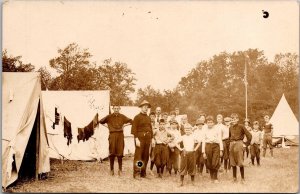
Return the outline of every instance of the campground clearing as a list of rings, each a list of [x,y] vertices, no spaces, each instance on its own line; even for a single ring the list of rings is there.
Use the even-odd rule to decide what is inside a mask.
[[[60,160],[51,159],[51,171],[47,179],[38,181],[32,180],[19,180],[6,190],[9,192],[99,192],[204,192],[285,192],[297,192],[299,179],[298,164],[298,147],[291,147],[290,149],[278,148],[274,148],[274,159],[270,158],[268,149],[266,158],[262,158],[261,167],[247,165],[245,169],[245,184],[241,184],[239,170],[238,171],[238,183],[232,183],[232,171],[226,174],[218,174],[220,183],[216,184],[210,182],[209,175],[205,173],[202,177],[196,175],[195,186],[191,186],[190,177],[186,176],[183,187],[178,187],[179,183],[179,177],[165,175],[163,180],[152,176],[148,174],[149,179],[135,180],[132,177],[132,157],[125,157],[123,163],[123,176],[119,177],[117,175],[113,176],[109,176],[109,163],[107,160],[102,163],[95,161],[91,162],[81,161],[64,161],[63,165]],[[249,163],[249,158],[244,162]],[[117,168],[117,160],[114,167]]]

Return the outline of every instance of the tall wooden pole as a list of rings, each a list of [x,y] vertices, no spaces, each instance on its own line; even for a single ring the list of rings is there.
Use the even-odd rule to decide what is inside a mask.
[[[247,108],[248,106],[248,101],[247,103],[248,99],[247,88],[248,83],[247,80],[247,58],[246,56],[245,63],[245,78],[244,76],[245,81],[244,79],[245,85],[245,107],[246,117],[248,120],[248,112]]]

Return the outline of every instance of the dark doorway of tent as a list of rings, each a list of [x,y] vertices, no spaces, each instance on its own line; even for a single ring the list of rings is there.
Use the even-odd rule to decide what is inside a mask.
[[[37,179],[42,177],[40,176],[39,178],[38,171],[39,150],[40,130],[40,102],[39,102],[36,116],[32,131],[28,141],[21,165],[18,174],[18,181],[22,181],[30,179]],[[46,175],[41,175],[44,176]]]

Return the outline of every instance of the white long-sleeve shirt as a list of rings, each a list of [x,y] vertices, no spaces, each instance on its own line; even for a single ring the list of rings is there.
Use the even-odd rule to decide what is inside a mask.
[[[220,150],[224,150],[223,149],[222,134],[220,128],[219,128],[215,126],[211,127],[213,128],[204,128],[204,141],[203,139],[204,144],[209,143],[218,143],[220,147]],[[202,151],[204,154],[205,150],[205,146],[206,145],[202,146]]]
[[[219,123],[214,126],[220,129],[218,130],[221,130],[221,134],[222,140],[229,138],[229,127],[228,127],[225,125],[221,123],[219,125]]]
[[[197,141],[197,140],[194,134],[193,133],[189,135],[186,134],[182,136],[180,136],[178,143],[181,142],[183,142],[184,150],[187,151],[194,151],[194,146]]]
[[[193,133],[196,138],[198,144],[199,143],[203,142],[204,136],[204,130],[202,129],[196,128]]]
[[[170,141],[168,145],[171,147],[175,147],[178,142],[179,142],[181,135],[179,130],[175,129],[169,129],[168,131],[174,138],[171,142]]]

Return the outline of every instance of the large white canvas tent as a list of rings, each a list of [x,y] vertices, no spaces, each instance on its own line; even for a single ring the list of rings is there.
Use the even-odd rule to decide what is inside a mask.
[[[48,147],[43,109],[43,101],[41,97],[41,85],[40,78],[38,73],[19,73],[6,72],[2,74],[2,186],[5,188],[14,182],[19,178],[25,176],[37,176],[38,174],[45,173],[50,171],[50,165],[48,153]]]
[[[299,123],[288,103],[284,95],[285,94],[283,94],[280,101],[277,106],[270,120],[270,124],[271,122],[273,126],[273,136],[276,137],[282,137],[290,141],[296,141],[299,135]]]
[[[108,129],[102,125],[98,125],[95,130],[93,136],[84,142],[82,140],[78,142],[77,138],[78,132],[78,127],[82,128],[89,124],[92,120],[94,116],[98,113],[100,119],[109,114],[109,103],[110,99],[108,89],[103,91],[43,91],[42,93],[43,97],[47,130],[50,148],[49,149],[50,157],[52,158],[74,160],[100,160],[108,157],[109,152],[108,149]],[[67,145],[67,138],[64,137],[63,117],[66,117],[71,123],[73,139],[70,145]],[[55,120],[55,106],[60,114],[60,120],[59,125],[55,125],[54,130],[52,127]]]

